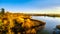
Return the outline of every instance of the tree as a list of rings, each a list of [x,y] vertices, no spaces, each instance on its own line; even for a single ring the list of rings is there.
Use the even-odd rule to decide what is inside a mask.
[[[4,8],[1,8],[1,13],[4,14],[5,10]]]

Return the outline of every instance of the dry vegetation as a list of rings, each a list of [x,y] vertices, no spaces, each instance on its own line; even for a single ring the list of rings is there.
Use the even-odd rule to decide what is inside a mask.
[[[44,28],[45,22],[44,22],[37,20],[31,19],[32,17],[28,15],[21,13],[11,13],[7,12],[5,13],[3,8],[2,7],[2,12],[0,12],[0,34],[36,34],[36,31],[39,29],[43,30],[42,29]]]
[[[19,14],[19,13],[8,13],[9,12],[5,13],[3,16],[0,15],[0,32],[1,34],[36,34],[36,30],[37,28],[35,28],[35,27],[38,27],[38,26],[36,26],[36,24],[38,25],[38,24],[46,24],[44,22],[41,23],[39,22],[36,23],[31,19],[31,16],[27,16],[23,14]],[[40,25],[39,26],[40,26]],[[34,26],[34,27],[33,26]]]

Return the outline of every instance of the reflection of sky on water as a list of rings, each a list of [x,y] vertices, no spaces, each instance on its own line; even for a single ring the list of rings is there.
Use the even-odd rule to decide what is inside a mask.
[[[45,22],[46,22],[46,26],[45,29],[52,32],[52,28],[53,29],[57,26],[55,25],[60,25],[60,18],[59,18],[47,17],[39,16],[41,17],[37,16],[33,16],[32,18],[34,19],[41,20]]]

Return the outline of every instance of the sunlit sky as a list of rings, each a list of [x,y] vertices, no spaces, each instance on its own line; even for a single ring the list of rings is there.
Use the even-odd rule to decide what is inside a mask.
[[[45,13],[60,13],[60,0],[0,0],[0,8],[5,8],[6,10],[7,11],[14,12],[18,12],[31,13],[42,13],[40,12]]]

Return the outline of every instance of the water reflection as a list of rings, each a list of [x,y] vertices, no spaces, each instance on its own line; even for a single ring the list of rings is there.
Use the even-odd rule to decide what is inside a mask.
[[[42,30],[42,32],[46,31],[51,34],[52,34],[53,30],[56,26],[56,25],[60,25],[60,18],[49,17],[39,16],[32,16],[33,20],[34,19],[40,20],[46,22],[46,25],[44,30]],[[39,31],[39,33],[40,33],[40,32]]]

